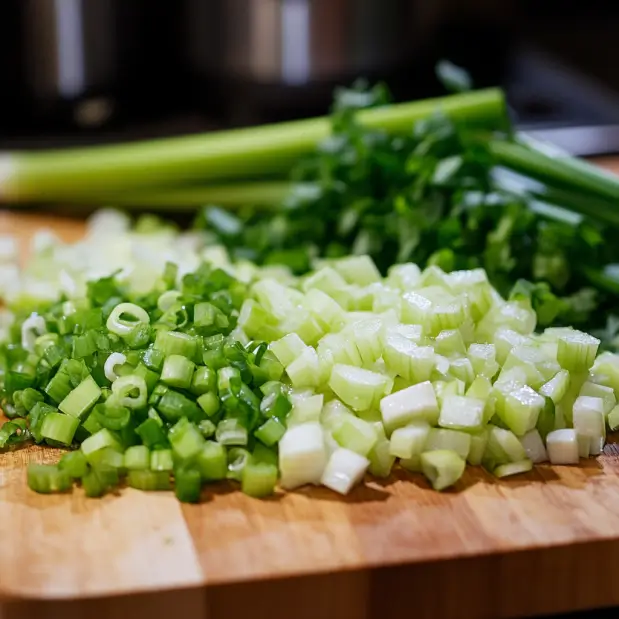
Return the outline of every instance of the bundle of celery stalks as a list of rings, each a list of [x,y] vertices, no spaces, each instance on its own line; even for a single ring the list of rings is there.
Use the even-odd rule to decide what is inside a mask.
[[[308,484],[321,484],[345,495],[367,475],[388,477],[395,465],[424,475],[437,491],[457,484],[468,462],[503,477],[529,471],[535,463],[572,464],[603,451],[607,429],[619,428],[619,356],[601,349],[601,339],[579,329],[590,326],[612,348],[614,329],[598,320],[614,303],[613,256],[605,250],[604,234],[619,219],[615,207],[619,182],[585,163],[549,154],[511,134],[499,91],[480,91],[411,104],[385,105],[383,89],[339,91],[332,119],[319,119],[129,145],[74,149],[59,153],[9,154],[2,163],[0,195],[10,201],[54,201],[95,204],[204,206],[189,232],[150,215],[133,222],[119,211],[104,209],[90,218],[83,241],[67,245],[45,230],[32,239],[31,259],[20,269],[14,239],[0,236],[0,408],[9,419],[0,429],[0,448],[9,449],[34,442],[60,448],[58,465],[29,465],[28,485],[38,493],[64,492],[79,484],[88,496],[100,496],[123,484],[145,490],[174,490],[181,501],[199,501],[205,484],[232,478],[247,495],[259,497]],[[582,269],[571,268],[567,255],[584,243],[604,246],[583,256]]]

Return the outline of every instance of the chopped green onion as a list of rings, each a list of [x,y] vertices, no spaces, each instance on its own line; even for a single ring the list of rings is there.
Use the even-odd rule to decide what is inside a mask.
[[[153,450],[150,455],[150,469],[154,471],[166,471],[171,472],[174,467],[174,462],[172,452],[170,449]]]
[[[59,466],[35,464],[29,464],[27,474],[29,488],[35,492],[45,494],[69,491],[72,487],[72,481],[68,472],[57,467]]]
[[[72,416],[59,413],[51,412],[47,414],[43,420],[40,433],[42,438],[66,445],[71,445],[74,436],[79,424],[79,420]]]
[[[226,448],[218,443],[211,441],[206,441],[200,452],[197,456],[195,462],[203,480],[207,482],[221,480],[226,478],[228,470],[228,464]]]
[[[201,433],[195,425],[186,418],[182,418],[169,430],[168,437],[175,455],[181,460],[189,460],[195,457],[202,449],[205,443],[205,440]]]
[[[194,374],[195,364],[190,360],[180,355],[170,355],[165,358],[161,374],[161,381],[173,387],[184,389],[189,389]]]
[[[241,487],[244,494],[254,497],[264,497],[273,494],[278,478],[278,470],[276,465],[263,462],[259,462],[249,461],[243,469],[241,477]]]
[[[248,442],[248,431],[238,419],[234,418],[228,418],[220,421],[217,426],[216,435],[216,440],[223,445],[230,446],[245,446]]]
[[[150,318],[147,312],[139,306],[132,303],[122,303],[113,308],[106,322],[106,327],[110,332],[122,337],[128,336],[134,329],[138,323],[150,324]]]
[[[145,407],[147,403],[148,391],[145,380],[141,377],[134,374],[132,375],[122,376],[112,383],[112,393],[117,403],[121,406],[131,409],[137,409]]]
[[[72,451],[74,452],[69,452],[63,455],[58,464],[59,469],[66,472],[72,479],[82,479],[88,472],[88,463],[82,451]]]
[[[127,478],[127,483],[130,487],[146,491],[157,491],[170,490],[172,486],[169,472],[165,471],[139,470],[129,470]]]
[[[197,469],[181,467],[175,470],[175,493],[177,498],[182,502],[194,503],[199,501],[201,492],[201,474]]]
[[[126,469],[131,470],[145,470],[150,468],[151,460],[151,455],[149,449],[144,445],[134,445],[127,449],[124,455],[124,464]]]
[[[244,469],[251,460],[251,455],[245,448],[239,447],[233,447],[228,451],[227,460],[227,477],[237,481],[242,481],[243,473]]]
[[[84,380],[63,399],[58,406],[59,410],[78,419],[87,413],[97,401],[101,394],[101,390],[94,380],[91,376],[87,376]]]

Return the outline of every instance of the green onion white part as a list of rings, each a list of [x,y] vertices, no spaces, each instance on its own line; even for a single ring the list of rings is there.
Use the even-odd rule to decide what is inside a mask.
[[[259,267],[247,261],[232,262],[223,248],[210,245],[208,231],[187,235],[166,226],[143,225],[148,231],[131,230],[125,217],[110,211],[98,213],[90,222],[85,240],[69,246],[46,234],[33,242],[33,257],[17,278],[2,280],[0,293],[7,307],[0,315],[0,398],[11,420],[0,429],[0,448],[31,440],[74,449],[50,470],[34,466],[29,475],[30,486],[40,492],[65,491],[77,479],[89,496],[100,496],[126,476],[129,486],[157,490],[174,488],[180,500],[198,500],[202,485],[228,478],[240,483],[243,491],[256,497],[309,484],[322,484],[344,495],[368,474],[387,478],[395,466],[424,474],[438,491],[457,483],[467,464],[483,467],[501,477],[527,472],[536,463],[577,464],[580,458],[600,454],[608,428],[619,429],[619,357],[606,352],[597,357],[598,339],[567,327],[535,333],[536,316],[528,301],[503,301],[480,269],[446,273],[434,265],[421,272],[415,264],[394,265],[384,279],[367,255],[317,261],[315,270],[299,278],[280,266]],[[1,267],[14,267],[14,251],[5,250]]]

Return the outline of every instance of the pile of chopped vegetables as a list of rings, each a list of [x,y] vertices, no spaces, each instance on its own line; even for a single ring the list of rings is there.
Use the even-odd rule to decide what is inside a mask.
[[[192,230],[184,232],[150,214],[135,222],[116,210],[100,210],[90,219],[84,240],[67,245],[45,230],[33,238],[29,263],[19,268],[15,239],[0,238],[0,405],[8,420],[0,429],[0,450],[36,442],[65,450],[57,465],[30,464],[27,483],[38,493],[61,492],[79,484],[88,496],[100,496],[123,484],[146,490],[174,489],[181,501],[199,501],[204,483],[235,479],[246,494],[259,497],[306,484],[322,484],[344,495],[367,474],[387,478],[395,465],[424,474],[437,491],[456,484],[469,462],[502,477],[530,470],[535,463],[571,464],[602,451],[608,429],[619,428],[618,319],[611,314],[619,298],[618,179],[512,132],[500,90],[477,91],[421,102],[390,104],[384,87],[339,89],[331,117],[133,144],[2,155],[0,159],[0,200],[200,209]],[[447,67],[448,82],[461,83],[457,69]]]
[[[297,277],[285,266],[258,266],[246,260],[231,261],[224,247],[209,244],[208,233],[179,233],[146,217],[132,230],[126,216],[106,210],[92,218],[84,240],[69,246],[45,232],[33,239],[33,256],[24,270],[19,271],[10,238],[2,241],[3,270],[14,273],[13,287],[3,290],[8,306],[1,318],[0,377],[3,411],[11,419],[0,428],[0,447],[12,447],[31,441],[67,450],[56,465],[29,465],[28,486],[40,493],[69,491],[77,482],[88,496],[100,496],[124,483],[143,490],[173,489],[181,501],[198,501],[204,484],[224,479],[237,480],[246,494],[258,497],[307,484],[322,484],[345,495],[367,474],[387,478],[396,462],[409,471],[422,472],[437,491],[457,483],[467,463],[481,466],[501,477],[530,470],[534,463],[574,464],[603,450],[607,428],[619,427],[619,356],[606,352],[596,357],[600,340],[572,328],[548,328],[536,334],[537,318],[528,297],[503,300],[481,268],[446,272],[435,264],[422,271],[413,262],[391,266],[384,278],[367,254],[315,261],[312,271]]]

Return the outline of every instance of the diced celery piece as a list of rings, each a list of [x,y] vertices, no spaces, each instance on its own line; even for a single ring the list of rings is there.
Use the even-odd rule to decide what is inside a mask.
[[[414,324],[398,324],[396,325],[386,326],[383,332],[382,339],[383,346],[384,346],[387,338],[391,336],[401,337],[414,343],[420,345],[422,344],[424,339],[422,326]]]
[[[464,323],[467,317],[466,306],[461,298],[450,297],[434,301],[430,315],[429,330],[430,334],[437,334],[444,330],[457,329]]]
[[[531,307],[517,301],[509,301],[511,302],[498,303],[494,305],[482,319],[478,323],[477,333],[480,341],[493,341],[498,348],[497,341],[492,339],[501,327],[505,327],[518,333],[525,335],[533,333],[535,329],[537,320],[535,312]],[[502,363],[501,358],[498,358],[499,363]]]
[[[350,284],[357,284],[361,286],[365,286],[381,280],[380,273],[371,258],[367,255],[357,255],[339,259],[332,263],[333,268]]]
[[[499,369],[499,366],[496,360],[496,352],[494,344],[480,344],[474,343],[469,346],[467,354],[472,366],[475,376],[491,379],[495,376]]]
[[[455,484],[461,477],[464,472],[466,463],[464,459],[457,452],[446,449],[439,449],[441,450],[427,451],[421,455],[421,466],[424,474],[430,482],[435,490],[439,491]]]
[[[368,458],[370,462],[369,471],[374,476],[383,478],[388,477],[396,458],[390,454],[390,443],[385,434],[384,428],[381,422],[376,422],[373,425],[377,438],[375,445],[369,453]]]
[[[363,361],[360,353],[354,341],[351,337],[347,337],[344,333],[339,333],[335,334],[327,334],[320,340],[317,350],[318,354],[324,354],[328,351],[333,359],[333,363],[341,363],[358,367],[363,366]]]
[[[264,278],[258,280],[252,287],[252,291],[263,308],[277,319],[282,320],[293,314],[296,307],[302,300],[302,294],[298,291],[292,288],[286,286],[272,278]]]
[[[290,400],[292,404],[292,409],[289,414],[286,422],[289,427],[312,421],[319,421],[323,407],[324,397],[322,394],[312,394],[311,392],[306,394],[297,394],[291,393]]]
[[[421,274],[419,267],[415,264],[411,263],[404,263],[391,266],[388,271],[387,283],[405,292],[413,289],[419,285]]]
[[[573,429],[558,429],[548,434],[546,441],[547,452],[551,463],[556,465],[567,464],[578,464],[579,460],[579,454],[577,432]]]
[[[545,404],[539,414],[536,427],[543,441],[545,439],[548,433],[557,428],[556,425],[556,417],[555,413],[557,408],[550,397],[544,397],[545,401]]]
[[[336,427],[348,416],[354,416],[350,409],[344,405],[339,399],[333,399],[323,405],[320,416],[320,424],[328,430],[332,430]]]
[[[430,379],[433,383],[436,381],[444,381],[446,382],[454,378],[449,375],[450,363],[449,359],[443,355],[435,354],[435,366],[432,370],[430,375]]]
[[[408,380],[415,383],[424,381],[429,379],[436,362],[436,355],[433,348],[429,346],[420,346],[401,335],[396,334],[392,334],[385,337],[383,352],[383,358],[388,369],[392,372],[399,375]]]
[[[410,472],[417,473],[422,473],[421,459],[421,455],[414,455],[413,457],[406,459],[400,459],[399,463],[401,467]]]
[[[589,370],[593,365],[600,342],[597,338],[582,332],[576,330],[572,330],[563,333],[558,339],[558,346],[557,359],[560,365],[566,370],[580,372]]]
[[[492,385],[491,380],[483,376],[477,376],[465,394],[468,397],[475,398],[484,401],[484,423],[487,423],[492,417],[495,411],[494,400],[491,396],[492,390]]]
[[[460,379],[451,379],[447,380],[442,380],[431,382],[435,391],[439,407],[441,407],[445,398],[451,396],[463,396],[465,392],[465,385]]]
[[[388,311],[393,311],[398,320],[401,314],[401,294],[399,290],[390,287],[383,284],[373,284],[367,288],[371,290],[373,298],[372,307],[372,312],[379,314]]]
[[[501,464],[509,462],[515,462],[526,459],[526,453],[523,446],[513,432],[494,426],[489,426],[489,430],[488,441],[483,461],[484,465],[490,470],[494,470],[495,466]]]
[[[312,314],[322,327],[324,331],[337,331],[344,325],[344,312],[338,303],[326,293],[316,288],[308,290],[303,301],[303,306]]]
[[[583,396],[579,396],[574,403],[573,410],[573,422],[574,428],[579,436],[584,436],[589,437],[591,444],[589,451],[591,455],[598,455],[603,445],[606,433],[606,426],[603,400],[597,397]]]
[[[471,442],[471,437],[469,434],[459,431],[446,429],[432,428],[426,442],[425,451],[444,450],[450,450],[455,452],[463,459],[467,458],[470,450]]]
[[[283,332],[288,334],[293,333],[297,334],[305,344],[314,346],[324,334],[324,330],[314,316],[308,311],[298,307],[292,314],[288,316],[280,323],[280,327]]]
[[[307,348],[307,346],[299,336],[294,333],[289,333],[280,339],[270,344],[270,349],[275,355],[285,368],[301,356],[301,355]]]
[[[603,352],[596,359],[591,369],[593,375],[596,383],[602,384],[612,387],[616,396],[619,396],[619,355],[609,352]]]
[[[281,331],[278,327],[278,319],[268,312],[253,299],[245,299],[240,311],[237,324],[249,337],[256,338],[266,341],[271,341],[279,339],[282,335]]]
[[[529,459],[525,459],[520,461],[503,464],[496,467],[493,472],[495,476],[501,478],[513,475],[524,473],[532,470],[533,466],[533,462]]]
[[[443,398],[438,424],[444,428],[468,431],[477,431],[481,429],[484,421],[484,415],[485,401],[465,396],[451,395]]]
[[[438,405],[433,387],[429,381],[425,381],[402,390],[385,397],[380,401],[380,410],[385,428],[389,432],[415,421],[425,421],[433,425],[438,422],[439,410]]]
[[[352,415],[347,415],[332,432],[333,437],[338,443],[341,446],[357,453],[364,457],[368,455],[376,443],[378,438],[375,430],[372,424],[362,420]]]
[[[403,295],[402,312],[402,321],[405,323],[422,325],[425,329],[430,327],[432,312],[432,302],[428,299],[417,292],[408,292]]]
[[[600,385],[587,381],[582,385],[579,395],[584,396],[597,397],[602,399],[603,403],[604,414],[607,415],[614,407],[617,403],[613,389],[611,387]]]
[[[526,385],[510,390],[506,395],[503,407],[496,411],[498,415],[509,428],[518,436],[522,436],[536,427],[539,414],[545,404],[544,398],[538,394],[532,389]]]
[[[377,407],[383,396],[390,391],[392,382],[388,377],[372,371],[342,364],[334,364],[329,382],[329,386],[338,397],[346,404],[355,410],[363,411]]]
[[[343,448],[339,448],[332,453],[327,463],[321,478],[321,483],[325,486],[341,494],[346,495],[357,484],[361,481],[370,463],[368,459],[353,451]]]
[[[616,405],[611,412],[607,415],[607,422],[609,427],[611,431],[616,431],[619,427],[619,405]]]
[[[320,377],[318,358],[316,351],[310,347],[306,347],[304,351],[291,363],[286,368],[286,372],[293,386],[297,388],[310,387],[319,387]]]
[[[551,399],[557,405],[563,398],[568,390],[570,377],[569,372],[565,370],[561,370],[556,374],[538,390],[540,394]]]
[[[311,289],[318,289],[332,296],[336,292],[340,290],[346,286],[346,282],[342,276],[333,268],[326,266],[316,271],[305,278],[302,283],[302,291],[307,292]]]
[[[436,336],[435,343],[435,351],[442,355],[446,355],[459,354],[464,355],[466,352],[463,338],[461,332],[457,329],[443,330]]]
[[[419,285],[423,287],[438,287],[446,289],[444,290],[449,290],[448,277],[446,273],[437,265],[433,264],[425,268],[421,275]]]
[[[580,458],[589,458],[590,455],[591,439],[590,437],[585,435],[577,434],[578,454]]]
[[[485,428],[475,433],[471,433],[471,442],[469,452],[467,458],[467,462],[474,466],[479,466],[482,462],[488,440],[489,430]]]
[[[473,381],[475,377],[474,371],[470,360],[466,357],[458,357],[450,359],[449,374],[454,377],[462,381],[468,387]]]
[[[510,352],[514,347],[530,343],[530,338],[512,329],[506,328],[504,327],[497,330],[493,339],[496,351],[496,358],[498,363],[502,366],[505,362]]]
[[[279,466],[281,474],[281,487],[290,489],[307,484],[319,484],[327,462],[327,452],[322,429],[318,423],[312,422],[287,429],[279,444]]]
[[[398,428],[392,433],[390,440],[390,455],[401,458],[409,459],[416,455],[420,455],[424,450],[430,431],[430,427],[428,423],[419,422],[404,427]]]
[[[348,327],[343,331],[342,335],[348,338],[358,351],[362,364],[367,367],[374,363],[382,356],[383,350],[380,337],[383,327],[383,320],[380,318],[372,318],[359,321]]]
[[[535,463],[540,463],[548,460],[548,455],[541,436],[538,430],[534,429],[525,434],[520,440],[528,459]]]
[[[529,372],[528,369],[531,365],[536,371],[535,375],[540,374],[542,378],[541,384],[537,385],[530,383],[533,387],[537,388],[557,374],[561,368],[555,359],[547,355],[539,345],[528,344],[516,346],[512,349],[503,365],[504,369],[509,369],[513,367],[523,367],[528,376]]]

